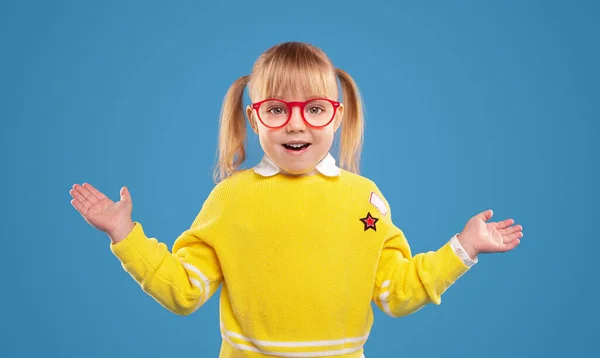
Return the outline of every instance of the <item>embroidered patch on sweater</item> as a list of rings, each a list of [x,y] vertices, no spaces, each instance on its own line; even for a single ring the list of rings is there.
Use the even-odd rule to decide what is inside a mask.
[[[381,214],[385,216],[387,214],[388,210],[382,198],[379,197],[375,192],[371,192],[370,199],[370,203],[376,207],[381,213]]]
[[[379,219],[372,216],[371,216],[370,212],[368,212],[366,217],[365,218],[361,218],[359,219],[364,225],[364,231],[366,231],[369,229],[376,231],[376,223]]]

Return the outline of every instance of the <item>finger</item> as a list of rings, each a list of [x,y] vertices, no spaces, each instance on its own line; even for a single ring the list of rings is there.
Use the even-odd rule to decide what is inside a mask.
[[[507,219],[505,220],[500,222],[494,223],[495,228],[499,230],[502,229],[503,229],[515,223],[513,219]]]
[[[513,249],[518,246],[521,242],[522,241],[517,239],[502,245],[503,246],[499,246],[496,252],[504,252],[509,251]]]
[[[91,205],[91,204],[87,199],[82,191],[81,185],[77,184],[76,183],[73,187],[72,191],[74,196],[83,203],[87,205]]]
[[[87,211],[87,210],[91,205],[81,193],[76,189],[71,189],[69,192],[75,199],[80,205],[82,207]]]
[[[84,183],[83,186],[85,188],[89,191],[99,200],[104,199],[106,196],[90,184],[88,183]]]
[[[497,246],[492,246],[488,248],[485,252],[489,252],[491,253],[498,252],[504,252],[509,251],[513,249],[518,245],[519,245],[520,241],[519,239],[516,239],[509,242],[501,244]]]
[[[485,221],[486,221],[490,220],[493,215],[493,211],[490,209],[489,209],[485,211],[480,213],[475,217],[477,217],[482,220]]]
[[[125,186],[121,188],[120,193],[120,200],[123,201],[131,201],[131,197],[130,192],[129,192],[127,187]]]
[[[83,215],[87,210],[85,206],[79,201],[75,199],[72,199],[70,202],[79,213]]]
[[[85,187],[84,186],[80,186],[77,188],[81,193],[89,202],[93,204],[94,203],[98,200],[97,199],[94,194]],[[84,185],[86,184],[85,182]]]
[[[512,241],[511,242],[506,244],[504,248],[504,251],[509,251],[513,249],[520,244],[520,240],[518,239]]]
[[[515,225],[517,226],[508,227],[510,228],[498,230],[498,231],[502,236],[512,234],[516,232],[522,231],[522,226],[520,225]]]
[[[510,243],[523,237],[523,233],[519,231],[509,235],[503,236],[503,242],[506,243]]]

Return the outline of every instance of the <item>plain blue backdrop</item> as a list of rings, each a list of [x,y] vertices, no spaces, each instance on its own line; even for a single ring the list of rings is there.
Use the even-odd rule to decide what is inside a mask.
[[[220,346],[217,294],[192,316],[180,317],[169,312],[144,293],[109,250],[109,237],[89,226],[70,204],[69,190],[74,183],[90,182],[116,201],[122,185],[128,185],[134,201],[133,218],[143,223],[148,234],[171,246],[178,235],[190,225],[211,189],[220,107],[226,90],[236,78],[248,74],[257,56],[276,43],[294,40],[310,42],[322,48],[337,66],[352,74],[364,96],[367,126],[361,173],[376,182],[391,204],[396,224],[403,229],[415,253],[438,249],[474,215],[488,208],[495,210],[494,221],[512,217],[525,228],[522,244],[511,253],[482,255],[478,264],[445,293],[440,306],[429,306],[407,318],[391,319],[373,305],[377,317],[365,350],[366,357],[529,357],[594,356],[598,332],[597,277],[599,173],[599,6],[594,1],[474,1],[449,1],[308,1],[197,2],[128,1],[82,2],[3,2],[0,6],[0,139],[3,240],[0,357],[217,357]],[[255,134],[249,136],[247,168],[259,162],[262,153]]]

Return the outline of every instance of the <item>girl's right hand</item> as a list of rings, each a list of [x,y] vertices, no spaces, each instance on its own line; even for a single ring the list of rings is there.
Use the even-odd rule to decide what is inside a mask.
[[[120,201],[114,202],[87,182],[82,185],[75,184],[69,192],[73,198],[70,202],[89,224],[98,229],[108,234],[112,242],[116,243],[124,239],[135,226],[131,218],[132,208],[132,202],[130,194],[126,187],[122,187],[120,193]]]

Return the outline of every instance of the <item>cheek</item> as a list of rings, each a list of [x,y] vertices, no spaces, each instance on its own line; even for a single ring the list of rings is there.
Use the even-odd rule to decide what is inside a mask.
[[[277,133],[271,130],[269,130],[265,128],[260,128],[259,131],[259,137],[260,143],[264,146],[269,146],[269,147],[273,146],[278,145],[279,141]]]
[[[320,144],[325,144],[329,145],[333,142],[334,136],[334,131],[329,127],[322,131],[317,133],[316,137]]]

